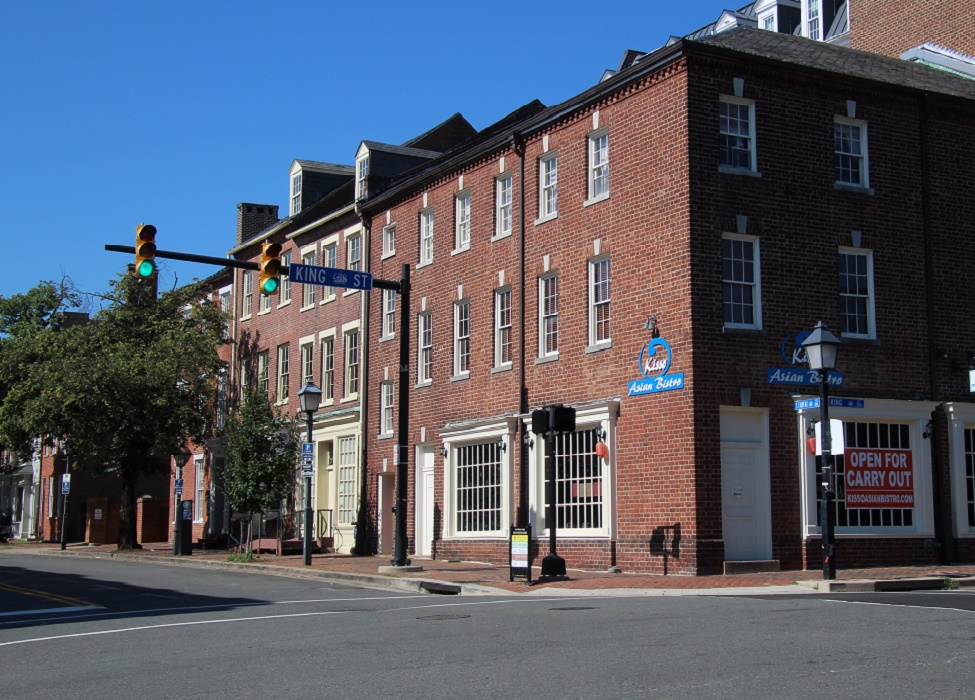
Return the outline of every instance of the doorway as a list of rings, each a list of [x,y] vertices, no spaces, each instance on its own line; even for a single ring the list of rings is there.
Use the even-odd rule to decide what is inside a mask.
[[[765,410],[722,407],[720,417],[722,493],[722,522],[726,561],[767,561],[772,559],[771,510],[768,438],[768,416]]]
[[[415,537],[415,556],[432,557],[434,534],[434,509],[435,489],[434,466],[435,458],[433,446],[417,446],[417,458],[418,470],[416,482]]]

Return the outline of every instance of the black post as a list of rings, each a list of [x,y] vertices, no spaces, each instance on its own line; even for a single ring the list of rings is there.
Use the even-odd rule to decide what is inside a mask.
[[[820,373],[821,433],[821,454],[823,478],[822,486],[823,490],[820,514],[823,559],[822,564],[824,580],[834,580],[836,576],[834,528],[835,524],[835,514],[833,506],[831,435],[829,418],[828,379],[828,370],[822,369]]]
[[[305,496],[304,519],[303,544],[303,562],[305,566],[311,566],[312,550],[312,522],[313,514],[311,500],[312,475],[309,473],[304,476],[305,482]],[[313,411],[306,412],[306,442],[313,443]]]
[[[556,548],[557,534],[556,479],[556,434],[550,429],[545,435],[545,447],[546,451],[545,464],[547,509],[546,510],[546,523],[549,529],[549,543],[550,553],[542,560],[541,576],[566,576],[565,560],[557,554]]]
[[[61,488],[62,492],[61,515],[60,522],[60,548],[63,552],[66,548],[66,534],[65,523],[67,507],[66,507],[68,496],[64,489],[64,477],[62,477],[62,484]],[[65,475],[70,475],[70,454],[69,449],[65,449]]]
[[[181,508],[182,492],[181,487],[178,489],[174,488],[175,499],[174,508],[174,523],[173,534],[174,540],[173,553],[178,556],[182,554],[182,515]],[[182,467],[177,467],[176,479],[182,479]]]
[[[399,292],[400,319],[399,374],[398,391],[399,397],[396,458],[396,481],[394,559],[390,562],[394,566],[409,566],[411,562],[407,557],[407,526],[408,468],[409,398],[409,364],[410,302],[410,266],[405,263],[402,267],[402,273]]]

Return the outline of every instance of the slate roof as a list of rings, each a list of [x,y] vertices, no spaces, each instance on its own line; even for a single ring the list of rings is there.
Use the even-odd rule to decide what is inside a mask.
[[[742,28],[711,36],[695,43],[722,48],[741,53],[808,68],[827,71],[861,79],[876,81],[923,91],[975,100],[975,82],[922,64],[785,34],[750,28]]]

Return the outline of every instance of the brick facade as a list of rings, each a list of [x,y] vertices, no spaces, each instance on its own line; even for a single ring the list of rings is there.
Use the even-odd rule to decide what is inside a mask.
[[[927,42],[931,42],[975,57],[975,16],[970,3],[965,0],[929,0],[922,4],[889,2],[885,0],[849,0],[850,32],[850,47],[896,57],[905,51]]]

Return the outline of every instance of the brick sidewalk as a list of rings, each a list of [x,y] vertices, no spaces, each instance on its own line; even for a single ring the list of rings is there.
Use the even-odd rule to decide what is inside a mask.
[[[788,586],[801,581],[822,581],[821,570],[801,571],[795,570],[767,573],[705,576],[673,576],[569,570],[565,580],[538,580],[539,568],[533,568],[533,585],[529,586],[523,581],[509,582],[508,567],[481,563],[415,559],[412,564],[424,567],[422,572],[380,573],[379,568],[389,566],[389,556],[361,557],[333,554],[313,555],[311,569],[316,572],[350,575],[443,581],[453,584],[493,588],[522,593],[531,590],[605,590],[616,589],[691,590],[777,587]],[[841,569],[837,572],[837,581],[916,579],[924,577],[945,578],[975,577],[975,564],[958,565]],[[299,571],[304,569],[302,556],[281,556],[263,554],[255,556],[255,563],[265,566],[283,567]],[[128,556],[164,557],[173,558],[171,544],[145,544],[143,549],[124,553]],[[200,561],[227,562],[228,552],[222,551],[195,550],[190,557],[179,557],[184,564]],[[117,552],[115,545],[71,545],[66,554],[107,555]],[[13,544],[0,548],[0,552],[27,549],[47,554],[60,554],[59,544]]]

